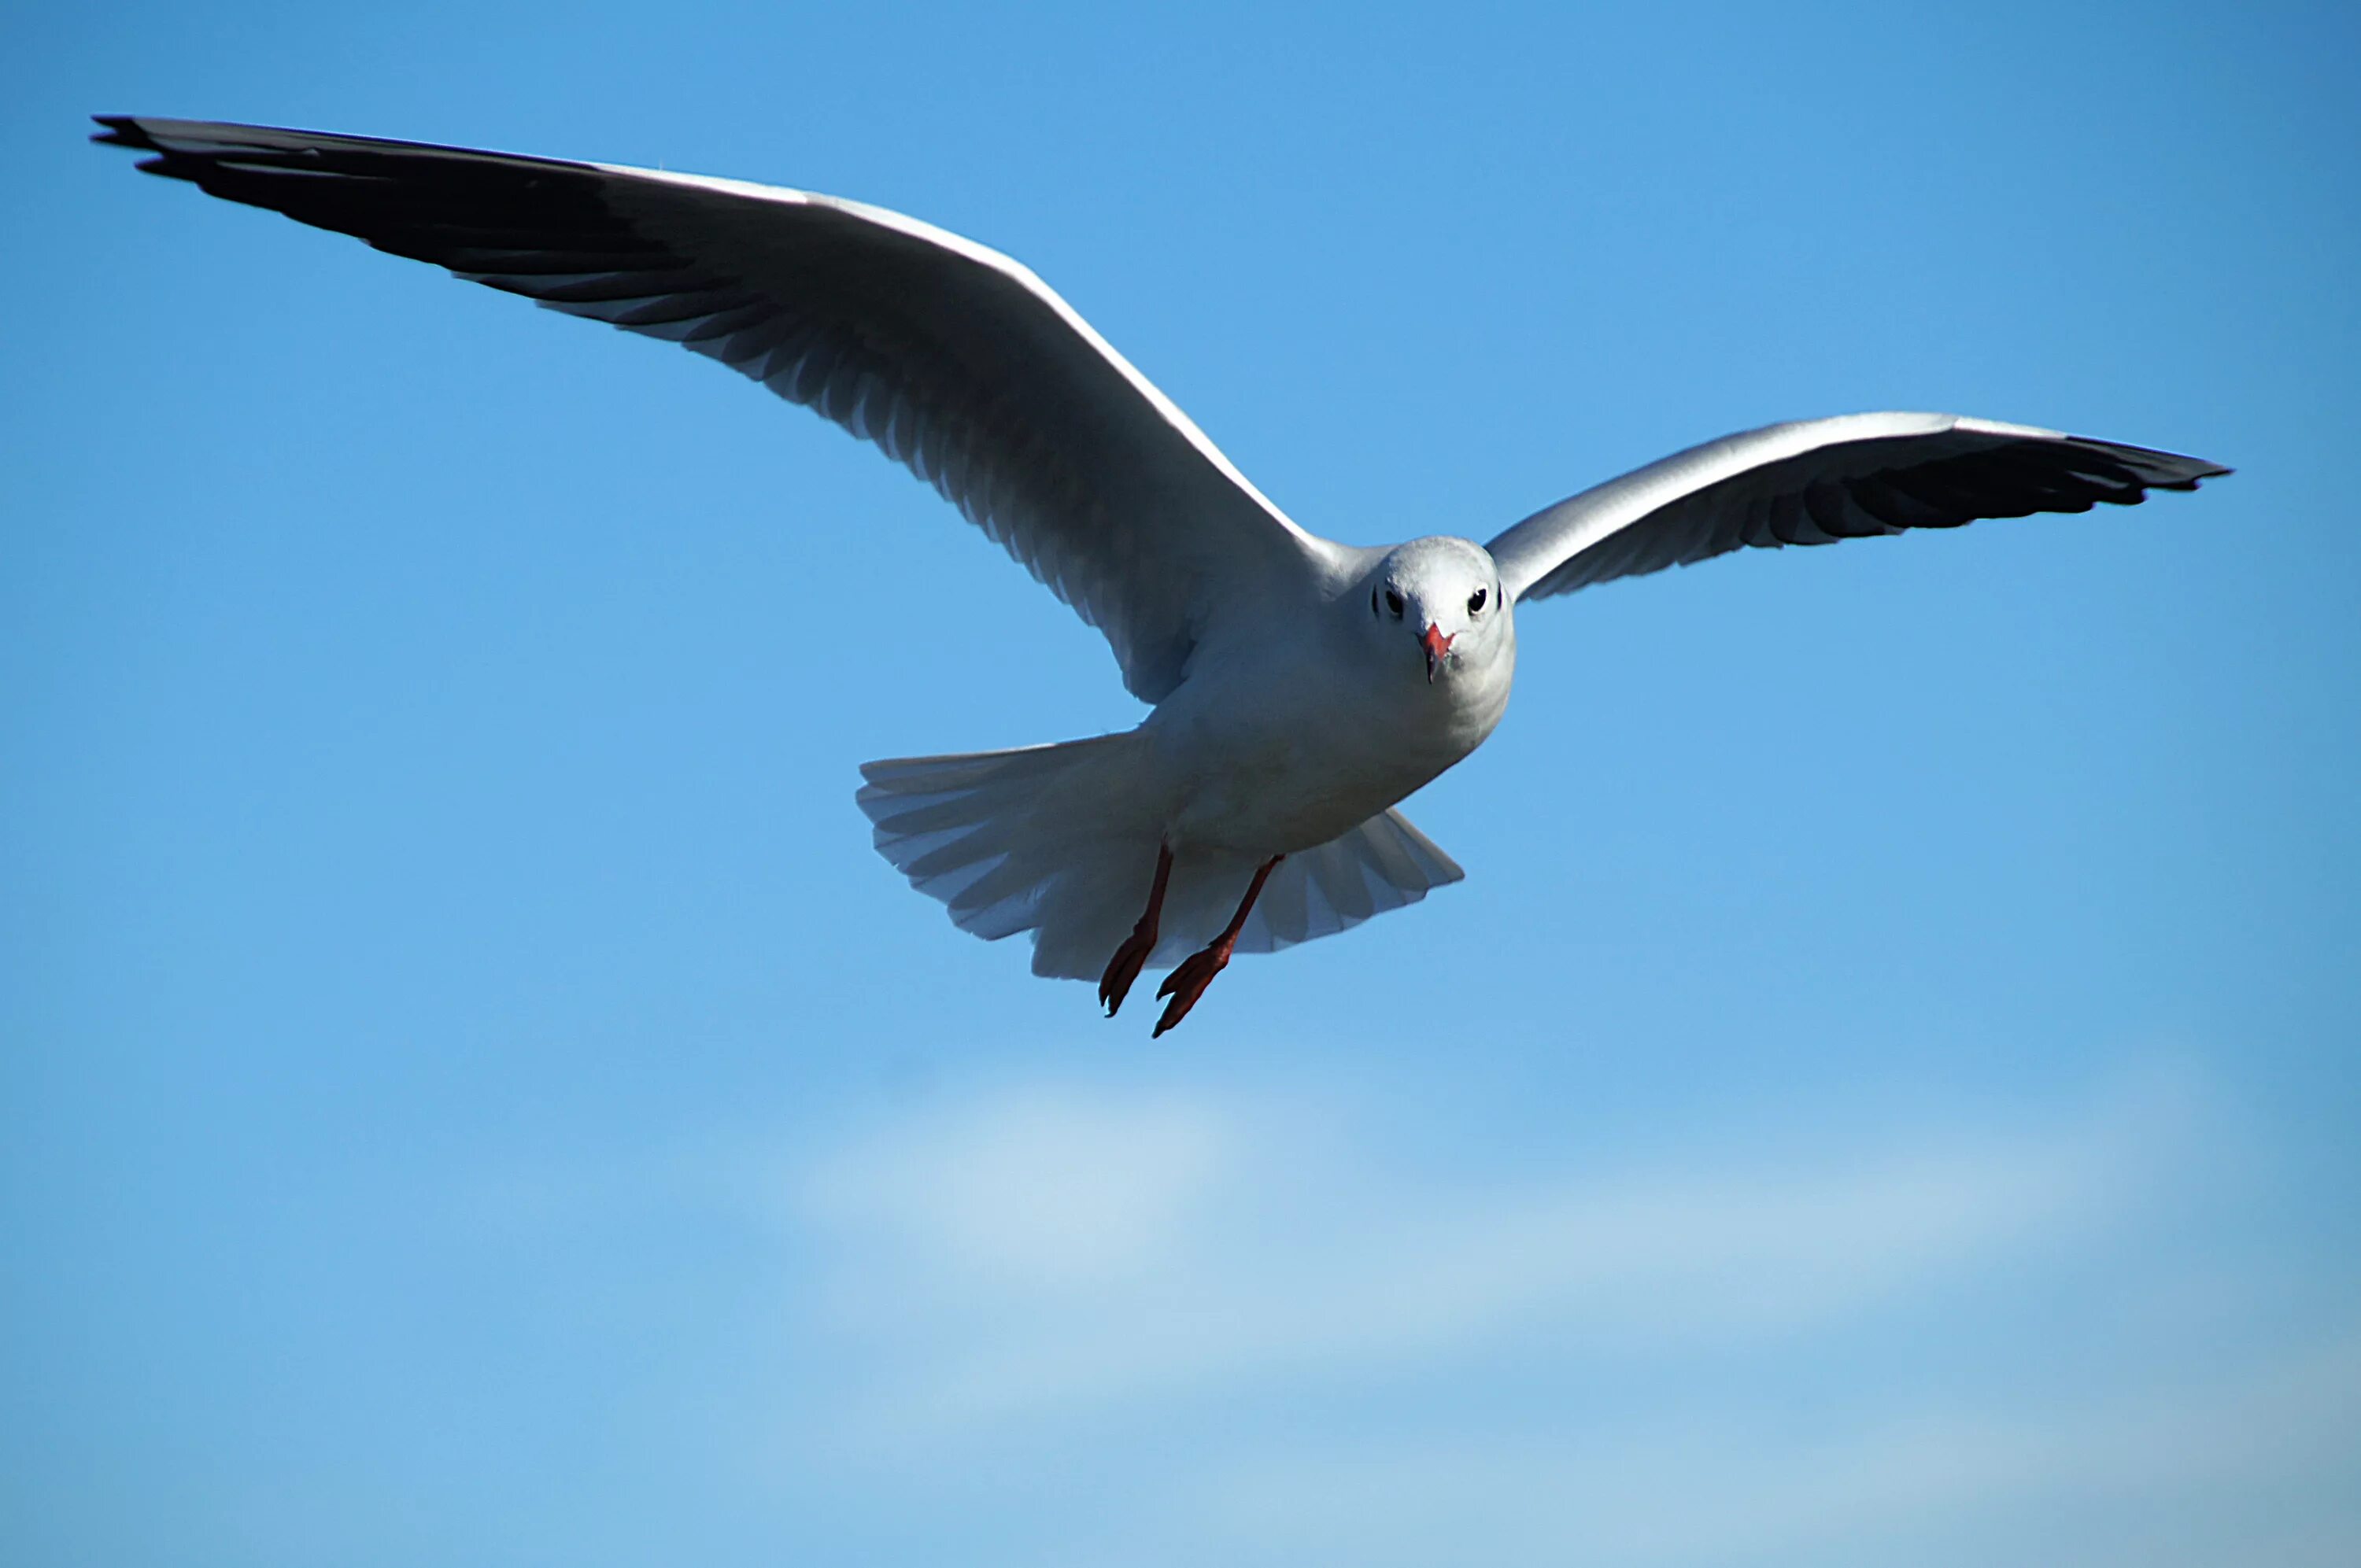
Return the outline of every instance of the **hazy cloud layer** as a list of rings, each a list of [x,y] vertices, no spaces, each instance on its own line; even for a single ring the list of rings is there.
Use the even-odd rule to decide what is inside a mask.
[[[834,1266],[821,1329],[832,1323],[886,1337],[898,1372],[867,1393],[867,1417],[882,1439],[1112,1401],[1204,1399],[1231,1386],[1306,1377],[1391,1376],[1540,1338],[1585,1355],[1765,1341],[1848,1321],[1916,1288],[2085,1233],[2142,1199],[2189,1130],[2183,1107],[2152,1097],[2103,1106],[2072,1124],[2036,1135],[1961,1132],[1880,1137],[1777,1164],[1703,1158],[1645,1168],[1439,1180],[1382,1158],[1376,1134],[1287,1104],[1040,1090],[934,1113],[833,1155],[796,1184],[795,1211]]]
[[[1110,1088],[1047,1083],[908,1108],[830,1144],[752,1144],[717,1163],[710,1145],[647,1178],[528,1181],[508,1195],[511,1224],[630,1201],[644,1220],[675,1204],[751,1221],[777,1260],[776,1304],[731,1357],[762,1373],[730,1463],[827,1515],[851,1547],[901,1558],[960,1548],[970,1560],[1125,1564],[1571,1561],[1643,1564],[2323,1563],[2352,1561],[2361,1532],[2361,1316],[2342,1277],[2239,1252],[2235,1226],[2268,1215],[2268,1158],[2245,1144],[2200,1080],[2169,1075],[2007,1112],[1823,1118],[1809,1141],[1731,1150],[1695,1129],[1645,1159],[1567,1146],[1556,1162],[1492,1158],[1472,1128],[1438,1142],[1422,1105],[1301,1096],[1272,1087]]]

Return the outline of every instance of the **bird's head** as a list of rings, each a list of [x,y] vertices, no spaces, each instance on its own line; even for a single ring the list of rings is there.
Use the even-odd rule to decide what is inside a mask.
[[[1511,613],[1503,595],[1499,574],[1488,553],[1469,540],[1433,535],[1398,545],[1384,557],[1368,579],[1365,612],[1378,640],[1409,672],[1422,672],[1428,684],[1441,685],[1469,672],[1488,670],[1503,656],[1513,658],[1514,638]]]

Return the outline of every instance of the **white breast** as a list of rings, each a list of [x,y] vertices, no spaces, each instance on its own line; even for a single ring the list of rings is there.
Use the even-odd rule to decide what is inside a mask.
[[[1341,647],[1306,638],[1249,651],[1232,646],[1205,660],[1142,727],[1155,743],[1159,773],[1170,782],[1170,830],[1173,846],[1215,848],[1258,858],[1306,850],[1341,835],[1391,806],[1477,749],[1504,713],[1513,674],[1513,641],[1501,641],[1507,656],[1451,668],[1433,685],[1398,666],[1373,667],[1360,645]]]

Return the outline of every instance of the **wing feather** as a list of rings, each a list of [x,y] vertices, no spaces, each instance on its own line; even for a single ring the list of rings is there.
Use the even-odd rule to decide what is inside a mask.
[[[1556,504],[1503,532],[1488,545],[1512,598],[1532,598],[1704,560],[1741,548],[1821,544],[1924,528],[1957,527],[1977,519],[2087,511],[2098,504],[2136,505],[2151,488],[2187,490],[2231,470],[2202,459],[2030,427],[1938,414],[1876,413],[1779,424],[1712,442],[1662,460]]]
[[[559,311],[682,345],[720,361],[873,444],[933,487],[1108,638],[1131,691],[1153,703],[1177,686],[1206,627],[1233,602],[1246,608],[1331,566],[1344,553],[1301,531],[1258,493],[1193,423],[1029,270],[998,253],[895,213],[806,192],[718,179],[277,128],[104,115],[99,140],[151,153],[138,167],[363,241]]]

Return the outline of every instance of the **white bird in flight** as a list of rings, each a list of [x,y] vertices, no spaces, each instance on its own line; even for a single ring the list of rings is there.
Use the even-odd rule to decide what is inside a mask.
[[[1269,951],[1342,930],[1463,877],[1461,869],[1393,807],[1475,750],[1500,720],[1512,686],[1518,610],[1525,602],[1750,546],[1806,544],[2140,499],[2230,471],[2204,460],[2026,426],[1943,414],[1878,412],[1776,424],[1695,446],[1546,508],[1483,543],[1436,535],[1385,548],[1345,546],[1307,532],[1265,499],[1196,426],[1030,270],[1004,255],[914,219],[850,201],[737,181],[287,129],[102,115],[98,140],[150,153],[138,166],[581,316],[686,345],[870,441],[935,488],[1109,640],[1126,687],[1153,709],[1135,729],[1062,744],[869,762],[858,797],[881,853],[964,929],[990,940],[1031,931],[1036,974],[1091,980],[1111,1016],[1144,967],[1169,968],[1157,1036],[1182,1020],[1235,953]]]

